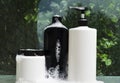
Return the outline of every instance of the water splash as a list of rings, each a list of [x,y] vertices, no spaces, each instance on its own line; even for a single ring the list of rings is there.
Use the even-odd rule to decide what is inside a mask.
[[[57,79],[59,79],[59,66],[60,65],[56,66],[56,68],[51,67],[48,71],[47,77],[50,79],[52,78]]]

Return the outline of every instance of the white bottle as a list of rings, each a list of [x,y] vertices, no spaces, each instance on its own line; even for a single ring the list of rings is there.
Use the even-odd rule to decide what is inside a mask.
[[[84,13],[86,9],[87,8],[81,7],[71,7],[71,9],[73,9],[80,10],[81,12],[81,18],[79,22],[80,23],[80,27],[79,25],[78,27],[69,29],[69,50],[68,67],[68,80],[70,81],[74,81],[90,83],[97,83],[96,78],[96,45],[97,33],[96,29],[90,28],[87,26],[87,19],[85,19],[85,15]]]

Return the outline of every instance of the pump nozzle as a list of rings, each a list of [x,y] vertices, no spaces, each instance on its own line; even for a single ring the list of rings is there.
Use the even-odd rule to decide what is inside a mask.
[[[80,13],[84,13],[87,9],[87,7],[69,7],[70,9],[74,9],[80,11],[82,12]]]
[[[87,19],[85,17],[85,12],[87,9],[87,7],[69,7],[70,9],[74,9],[80,11],[81,11],[81,17],[79,21],[80,24],[78,25],[83,26],[87,26]]]

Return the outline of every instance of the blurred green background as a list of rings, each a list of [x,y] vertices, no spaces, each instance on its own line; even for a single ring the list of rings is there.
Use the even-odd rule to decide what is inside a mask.
[[[99,75],[120,76],[120,0],[0,0],[0,74],[15,74],[15,57],[17,53],[17,51],[21,48],[43,48],[43,33],[45,26],[47,26],[51,21],[51,17],[55,14],[59,14],[63,16],[63,24],[69,28],[77,26],[78,24],[77,22],[79,19],[80,12],[73,11],[68,9],[69,6],[84,6],[88,7],[88,10],[86,11],[86,15],[88,19],[89,23],[88,23],[90,27],[96,28],[98,32],[97,49],[97,75]]]

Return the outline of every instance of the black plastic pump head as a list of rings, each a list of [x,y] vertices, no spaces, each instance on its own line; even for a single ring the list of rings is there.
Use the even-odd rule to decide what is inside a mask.
[[[81,14],[79,22],[78,22],[80,26],[87,26],[88,24],[88,22],[86,18],[85,17],[85,11],[88,9],[85,7],[68,7],[71,9],[78,10],[76,11],[81,11]]]
[[[59,20],[61,22],[62,21],[62,17],[59,15],[54,15],[52,18],[52,23],[53,23]]]

